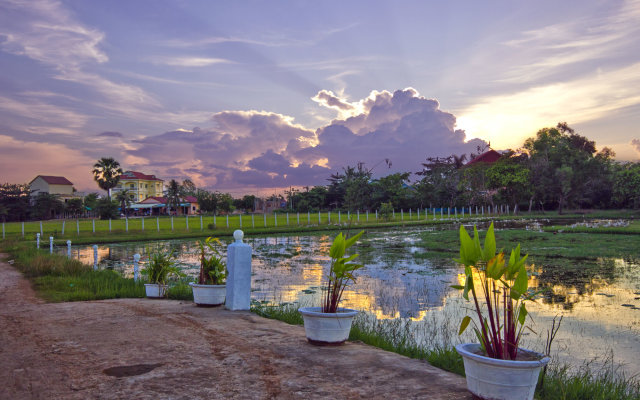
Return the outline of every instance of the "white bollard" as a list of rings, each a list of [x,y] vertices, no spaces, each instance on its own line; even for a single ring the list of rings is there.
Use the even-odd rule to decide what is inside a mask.
[[[38,249],[39,249],[40,243],[40,237],[41,237],[40,233],[37,233],[36,236],[36,244]]]
[[[71,258],[71,242],[72,244],[71,240],[68,240],[66,241],[67,245],[67,257],[70,258]]]
[[[447,210],[448,211],[447,214],[447,219],[450,219],[450,207],[448,207]]]
[[[227,261],[228,275],[226,285],[226,297],[225,308],[232,310],[249,310],[251,297],[251,260],[252,250],[250,245],[243,243],[244,233],[240,230],[236,230],[234,233],[235,242],[228,246],[227,251]]]
[[[454,213],[455,215],[454,216],[456,220],[458,218],[457,213],[457,207],[454,207]]]
[[[133,255],[134,265],[134,282],[137,282],[139,278],[139,266],[140,254],[137,253]]]
[[[97,245],[93,245],[93,250],[94,262],[93,269],[96,270],[98,269],[98,247]]]
[[[54,253],[53,252],[53,240],[54,240],[53,236],[50,236],[49,239],[50,254]]]

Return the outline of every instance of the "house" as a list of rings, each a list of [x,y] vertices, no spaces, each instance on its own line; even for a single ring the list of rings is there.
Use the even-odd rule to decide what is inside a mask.
[[[200,208],[196,198],[192,196],[187,196],[181,199],[180,207],[176,210],[172,209],[167,211],[167,197],[153,196],[136,203],[129,206],[129,209],[133,210],[138,215],[162,215],[166,214],[177,215],[191,215],[199,213]]]
[[[280,198],[274,197],[276,198],[272,197],[268,199],[254,198],[254,212],[259,213],[271,213],[286,207],[286,201]]]
[[[493,164],[500,159],[502,155],[498,152],[492,149],[488,151],[477,156],[464,165],[464,167],[472,166],[473,165],[486,164],[488,165]]]
[[[127,171],[120,175],[118,185],[112,189],[112,196],[115,197],[117,193],[126,190],[128,191],[130,199],[134,202],[140,202],[150,197],[163,196],[163,180],[158,178],[154,175],[149,175],[135,171]]]
[[[37,175],[29,184],[32,199],[41,193],[47,193],[52,195],[56,195],[65,203],[72,199],[82,199],[81,195],[74,190],[73,183],[66,178],[61,176],[53,176]]]

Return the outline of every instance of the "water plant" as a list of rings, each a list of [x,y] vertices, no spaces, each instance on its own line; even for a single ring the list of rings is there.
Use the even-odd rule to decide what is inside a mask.
[[[364,231],[360,231],[359,233],[349,238],[340,233],[335,238],[330,249],[331,262],[329,272],[327,287],[323,290],[322,307],[322,312],[327,313],[336,313],[338,309],[344,290],[350,283],[355,282],[355,278],[353,272],[363,267],[364,265],[351,262],[359,255],[344,256],[346,252],[361,237]]]
[[[493,222],[487,231],[483,247],[480,243],[478,232],[475,226],[473,240],[462,225],[460,228],[460,258],[455,260],[465,266],[465,285],[452,285],[455,288],[463,291],[463,297],[468,301],[471,292],[477,318],[475,321],[468,315],[464,317],[460,325],[459,334],[463,333],[472,321],[483,351],[488,357],[506,360],[516,360],[518,348],[528,313],[525,304],[537,294],[528,290],[529,279],[525,263],[529,255],[521,256],[519,243],[512,251],[507,262],[502,251],[496,254],[496,245]],[[476,288],[476,276],[481,288]],[[485,309],[481,305],[481,299],[485,304]]]
[[[198,278],[198,284],[217,285],[224,284],[227,274],[226,263],[222,262],[223,257],[219,249],[219,248],[223,246],[221,242],[218,238],[208,237],[203,241],[198,241],[197,243],[200,249],[200,270]],[[206,251],[210,251],[209,255]]]

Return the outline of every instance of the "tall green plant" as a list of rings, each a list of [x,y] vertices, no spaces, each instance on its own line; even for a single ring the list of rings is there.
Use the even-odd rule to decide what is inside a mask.
[[[224,284],[227,275],[226,264],[222,260],[223,257],[219,249],[223,246],[221,242],[218,238],[209,237],[203,242],[199,241],[197,242],[200,248],[200,271],[198,281],[199,284],[219,285]],[[207,254],[207,250],[211,251],[212,254]]]
[[[465,284],[452,286],[463,291],[463,296],[467,301],[471,292],[477,317],[474,322],[470,316],[465,316],[460,324],[459,334],[463,333],[469,324],[473,321],[475,332],[487,356],[498,359],[515,360],[518,352],[518,347],[528,313],[524,303],[532,299],[535,294],[528,290],[528,276],[525,263],[528,255],[521,257],[519,244],[511,253],[507,262],[502,251],[496,254],[496,245],[493,222],[485,235],[484,247],[481,246],[477,229],[474,225],[473,240],[462,225],[460,229],[460,259],[455,260],[465,266]],[[474,276],[478,278],[480,289],[476,288]],[[486,304],[481,307],[481,300]]]
[[[331,262],[330,267],[327,287],[323,294],[323,299],[322,312],[327,313],[336,313],[345,288],[352,282],[355,282],[355,278],[352,273],[365,265],[350,262],[359,256],[356,254],[349,256],[345,256],[346,251],[361,237],[364,231],[362,231],[352,237],[347,239],[341,232],[336,236],[330,249]]]
[[[142,270],[142,274],[147,276],[149,283],[156,284],[166,284],[169,276],[181,276],[183,275],[177,267],[175,260],[176,256],[174,252],[169,252],[157,250],[149,254],[149,261],[145,268]]]

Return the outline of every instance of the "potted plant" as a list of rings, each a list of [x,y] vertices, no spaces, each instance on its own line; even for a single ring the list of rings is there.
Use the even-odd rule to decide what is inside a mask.
[[[182,275],[176,265],[174,252],[166,252],[159,250],[157,250],[149,254],[149,261],[145,268],[142,270],[142,274],[147,276],[148,283],[145,284],[146,296],[150,298],[161,298],[166,296],[168,287],[167,280],[172,275],[178,276]]]
[[[222,256],[218,248],[223,246],[218,238],[209,237],[203,242],[198,242],[200,249],[200,271],[197,283],[190,283],[193,293],[194,303],[200,306],[216,306],[225,303],[226,291],[225,281],[227,274],[226,265],[222,260]],[[207,249],[211,251],[211,254],[207,255]]]
[[[468,389],[474,395],[482,399],[529,400],[533,398],[540,371],[550,360],[548,356],[518,347],[528,313],[524,304],[538,294],[528,290],[529,278],[525,263],[528,256],[521,257],[519,245],[512,250],[508,261],[502,251],[496,254],[496,245],[493,223],[487,231],[483,248],[480,243],[478,232],[475,226],[473,240],[462,225],[460,229],[460,260],[455,260],[465,266],[465,284],[452,286],[463,291],[463,296],[468,302],[470,292],[475,308],[475,321],[469,316],[465,316],[460,324],[459,334],[463,333],[472,321],[479,344],[468,343],[457,345],[456,350],[463,358]]]
[[[310,343],[316,345],[339,345],[346,341],[349,335],[353,319],[358,314],[356,310],[341,308],[339,306],[344,290],[351,282],[355,282],[354,271],[363,267],[363,265],[351,262],[359,255],[345,256],[346,251],[355,244],[364,232],[364,230],[349,239],[341,233],[336,236],[330,249],[331,260],[327,285],[323,290],[322,307],[303,307],[298,310],[303,316],[306,337]]]

